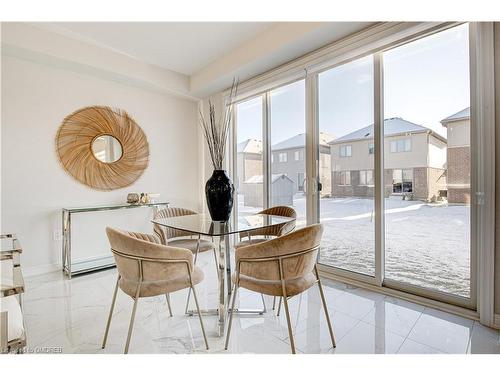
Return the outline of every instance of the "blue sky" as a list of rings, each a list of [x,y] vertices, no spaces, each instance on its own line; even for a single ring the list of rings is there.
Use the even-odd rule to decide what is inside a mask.
[[[465,24],[387,51],[383,55],[384,77],[384,110],[385,118],[400,117],[432,129],[443,135],[447,134],[439,121],[448,116],[469,106],[469,70],[468,25]],[[319,74],[319,117],[320,131],[331,133],[338,137],[373,123],[373,71],[372,56],[367,56]],[[305,92],[304,81],[300,81],[271,91],[271,143],[276,143],[305,131]],[[262,112],[261,99],[257,98],[238,105],[238,142],[251,138],[261,139]]]

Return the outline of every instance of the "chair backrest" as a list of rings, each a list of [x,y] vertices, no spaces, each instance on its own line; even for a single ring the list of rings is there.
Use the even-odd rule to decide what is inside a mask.
[[[295,229],[296,221],[295,220],[282,224],[264,228],[253,230],[250,233],[251,236],[280,236],[289,233]],[[275,206],[263,210],[258,213],[261,214],[274,215],[292,218],[297,218],[296,212],[292,207],[286,206]],[[244,233],[240,233],[240,239],[248,236],[248,233],[242,232]]]
[[[155,282],[172,279],[188,272],[188,266],[191,270],[193,266],[193,256],[190,250],[166,246],[159,243],[159,239],[154,236],[141,233],[129,232],[107,227],[106,231],[115,260],[118,272],[121,277],[126,280],[136,282]]]
[[[279,237],[260,243],[243,247],[236,249],[236,253],[235,260],[241,274],[263,280],[281,280],[280,269],[280,262],[282,267],[283,278],[287,280],[305,276],[312,272],[316,263],[323,230],[322,224],[315,224]]]
[[[188,232],[176,229],[164,227],[157,224],[153,224],[153,229],[155,233],[159,236],[162,244],[166,245],[168,241],[174,238],[179,237],[191,236],[193,234]],[[165,218],[169,218],[197,214],[197,212],[188,209],[182,208],[173,207],[169,207],[158,211],[154,218],[154,219]]]

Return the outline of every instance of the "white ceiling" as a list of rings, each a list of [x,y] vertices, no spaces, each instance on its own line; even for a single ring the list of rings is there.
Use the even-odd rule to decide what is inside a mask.
[[[32,26],[60,34],[66,37],[111,50],[150,64],[187,76],[190,81],[190,94],[201,98],[229,87],[234,77],[243,81],[290,61],[372,25],[368,22],[59,22],[57,23],[31,23]]]
[[[35,27],[40,27],[66,36],[120,52],[145,62],[187,75],[191,75],[245,42],[256,37],[260,33],[272,27],[275,23],[263,22],[60,22],[58,23],[36,23]]]

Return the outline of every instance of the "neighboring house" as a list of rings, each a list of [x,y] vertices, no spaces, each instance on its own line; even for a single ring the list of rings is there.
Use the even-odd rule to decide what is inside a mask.
[[[447,194],[449,203],[470,203],[470,106],[442,120],[441,123],[447,130],[447,138],[448,142],[447,155],[447,185],[448,189]]]
[[[384,120],[384,161],[385,167],[384,176],[385,196],[407,193],[412,193],[415,198],[425,200],[435,200],[446,187],[445,169],[446,165],[446,139],[429,128],[396,117]],[[373,124],[348,134],[331,142],[332,188],[332,196],[339,197],[351,196],[364,197],[374,197],[374,128]]]
[[[271,162],[273,174],[284,174],[290,178],[294,184],[294,193],[304,190],[305,168],[306,168],[305,157],[305,147],[306,135],[302,133],[287,139],[271,146]],[[323,186],[322,195],[328,194],[331,190],[331,174],[330,151],[329,142],[333,140],[335,136],[321,132],[319,137],[320,151],[320,180]]]
[[[293,205],[294,184],[293,181],[284,174],[273,174],[271,177],[271,206],[282,205]],[[251,207],[263,207],[263,175],[257,175],[251,177],[242,184],[241,193],[243,194],[244,206]]]
[[[237,184],[236,188],[238,189],[242,186],[241,184],[254,176],[258,176],[263,174],[262,165],[263,167],[262,156],[262,141],[255,139],[248,139],[237,144],[237,169],[238,173],[237,180]]]

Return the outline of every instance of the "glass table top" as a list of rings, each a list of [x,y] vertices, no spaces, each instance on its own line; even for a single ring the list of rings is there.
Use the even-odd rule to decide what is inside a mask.
[[[217,222],[213,221],[208,214],[195,214],[168,218],[164,218],[152,220],[152,222],[158,225],[181,230],[193,233],[211,236],[221,236],[229,234],[239,233],[286,223],[295,220],[294,218],[273,215],[259,214],[244,216],[240,216],[234,223],[228,222]]]
[[[135,204],[125,203],[105,205],[101,205],[81,207],[62,208],[63,211],[67,211],[72,213],[77,212],[101,211],[112,210],[124,208],[125,209],[129,208],[148,207],[167,205],[170,203],[168,202],[155,202],[153,203],[147,203]]]

